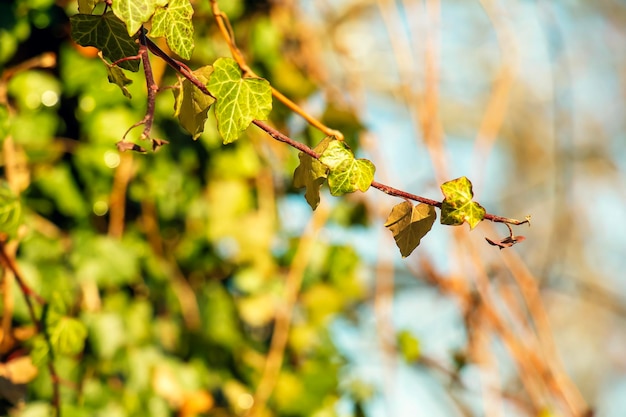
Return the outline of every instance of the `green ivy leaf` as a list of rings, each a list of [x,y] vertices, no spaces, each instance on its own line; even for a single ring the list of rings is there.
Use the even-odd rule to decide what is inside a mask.
[[[112,6],[113,12],[121,21],[125,23],[125,27],[129,36],[134,36],[143,24],[149,21],[152,16],[155,12],[156,8],[167,4],[167,0],[114,0]]]
[[[189,0],[171,0],[166,7],[157,9],[152,19],[152,28],[149,35],[156,37],[165,37],[168,45],[170,49],[184,59],[190,59],[194,47],[193,36],[194,30],[192,22],[192,16],[194,12]]]
[[[393,207],[391,212],[387,219],[385,225],[392,233],[403,258],[409,256],[420,243],[421,239],[429,232],[437,216],[434,207],[424,204],[419,204],[415,206],[408,200]]]
[[[375,167],[369,160],[363,159],[355,159],[353,153],[343,141],[333,140],[327,147],[320,157],[320,161],[329,168],[328,181],[330,189],[332,195],[337,196],[352,192],[359,190],[364,192],[369,188],[374,177]]]
[[[320,188],[326,180],[327,176],[328,167],[312,157],[300,151],[299,155],[300,163],[294,173],[294,187],[299,188],[306,187],[305,199],[314,211],[319,204],[320,200]],[[319,154],[323,153],[327,146],[335,138],[328,136],[313,149]]]
[[[80,321],[74,318],[67,316],[68,308],[62,296],[59,292],[55,291],[52,295],[50,302],[44,309],[44,320],[46,331],[54,352],[63,355],[75,355],[81,352],[84,346],[84,342],[87,335],[87,330],[84,324]]]
[[[184,78],[180,87],[173,90],[175,101],[174,108],[175,116],[177,116],[182,127],[191,134],[194,140],[195,140],[203,133],[209,107],[214,103],[215,99],[205,94],[201,91],[188,80]],[[196,77],[206,85],[213,70],[213,66],[204,66],[193,72]]]
[[[125,97],[131,99],[132,97],[126,86],[132,83],[132,80],[126,77],[123,70],[116,66],[105,65],[106,67],[108,80],[110,83],[118,85]]]
[[[228,58],[220,58],[214,62],[214,70],[210,77],[207,87],[216,99],[215,112],[218,124],[218,129],[225,144],[235,141],[254,119],[266,120],[272,107],[272,101],[271,88],[267,80],[260,78],[242,78],[240,69],[234,59]]]
[[[135,42],[135,37],[127,35],[124,23],[120,20],[112,13],[109,12],[103,15],[92,15],[78,14],[70,17],[71,27],[71,36],[80,46],[92,46],[101,50],[104,57],[111,62],[127,57],[136,56],[139,50],[139,46]],[[139,60],[131,60],[119,63],[119,67],[135,72],[139,69]]]
[[[412,363],[417,362],[420,358],[421,351],[420,348],[419,340],[412,335],[409,331],[405,330],[399,332],[397,336],[397,343],[399,350],[404,358],[408,363]]]
[[[55,353],[63,355],[75,355],[79,353],[83,350],[85,340],[87,336],[87,330],[85,325],[80,321],[71,317],[63,316],[52,328],[48,329],[50,342]]]
[[[15,236],[22,220],[22,209],[21,204],[18,198],[9,188],[7,184],[0,184],[0,234],[5,234],[11,237]]]
[[[450,225],[460,225],[467,222],[472,230],[483,219],[486,211],[480,204],[472,201],[473,196],[472,183],[465,177],[461,177],[454,180],[449,181],[441,185],[441,189],[445,197],[441,209],[441,224]]]

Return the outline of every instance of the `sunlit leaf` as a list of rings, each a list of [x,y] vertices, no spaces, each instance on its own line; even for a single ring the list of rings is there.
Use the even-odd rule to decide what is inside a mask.
[[[266,120],[272,107],[272,97],[270,85],[266,80],[259,78],[242,78],[240,70],[235,60],[230,58],[219,58],[214,64],[214,70],[209,79],[208,89],[216,97],[215,112],[218,124],[218,129],[225,143],[230,143],[236,140],[239,136],[249,125],[255,119]]]
[[[410,331],[404,330],[397,333],[397,341],[398,349],[402,355],[405,360],[409,363],[413,363],[419,360],[421,352],[420,347],[419,340],[412,335]]]
[[[0,184],[0,233],[11,237],[15,235],[19,226],[20,226],[22,219],[22,209],[21,204],[18,198],[9,188],[7,184]]]
[[[396,243],[403,257],[408,257],[419,244],[421,240],[430,230],[436,218],[436,212],[434,207],[424,204],[419,204],[415,206],[408,200],[393,207],[391,212],[387,219],[385,225],[392,233]]]
[[[298,188],[306,187],[305,199],[314,211],[320,202],[320,188],[326,180],[327,176],[328,167],[312,157],[302,152],[298,154],[300,162],[294,173],[294,186]],[[333,137],[327,137],[314,148],[315,152],[321,154],[333,139]]]
[[[122,92],[127,98],[131,99],[132,97],[126,86],[132,83],[132,80],[126,77],[122,69],[116,66],[105,65],[107,72],[107,76],[110,83],[118,85]]]
[[[180,87],[173,90],[175,101],[174,111],[184,129],[191,134],[194,140],[198,138],[203,132],[209,108],[215,101],[212,97],[203,93],[187,79],[183,79]],[[206,84],[213,69],[211,66],[204,66],[195,71],[194,74],[199,80]]]
[[[320,157],[320,161],[329,168],[328,178],[328,182],[330,189],[332,195],[338,196],[358,190],[365,192],[370,186],[373,180],[375,171],[375,167],[369,160],[363,159],[355,159],[353,153],[343,141],[334,140],[330,142],[325,150]]]
[[[70,17],[71,27],[71,36],[80,46],[92,46],[101,50],[104,57],[112,63],[126,57],[137,56],[140,47],[135,43],[135,36],[127,34],[124,23],[115,16],[111,11],[102,15],[92,15],[78,14]],[[136,72],[139,68],[139,60],[130,60],[119,63],[119,67]],[[117,0],[114,4],[118,4]]]
[[[193,36],[194,30],[191,19],[194,11],[189,0],[171,0],[166,7],[157,8],[152,19],[152,28],[149,35],[156,37],[165,37],[168,45],[170,49],[184,59],[190,59],[194,46]]]
[[[147,22],[152,16],[158,6],[165,6],[168,0],[114,0],[112,6],[113,12],[121,21],[125,23],[125,27],[129,36],[135,35],[140,28],[142,24]]]
[[[472,200],[473,196],[472,183],[465,177],[461,177],[454,180],[449,181],[441,185],[441,189],[445,197],[441,209],[441,223],[448,225],[460,225],[467,222],[472,230],[483,219],[486,212],[482,206]]]

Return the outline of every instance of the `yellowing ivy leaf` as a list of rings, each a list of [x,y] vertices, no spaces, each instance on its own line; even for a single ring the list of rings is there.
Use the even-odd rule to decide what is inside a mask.
[[[113,13],[109,12],[103,15],[92,15],[78,14],[70,17],[71,27],[71,36],[80,46],[92,46],[101,50],[104,57],[111,62],[127,57],[138,55],[139,47],[135,42],[135,36],[128,36],[123,22],[118,19]],[[139,68],[139,60],[131,60],[119,63],[119,67],[136,72]]]
[[[314,211],[319,204],[320,200],[320,188],[326,180],[328,168],[323,163],[302,152],[299,155],[300,163],[294,173],[294,187],[299,188],[306,187],[305,199]],[[324,151],[334,137],[328,136],[313,149],[320,155]]]
[[[260,78],[242,78],[240,69],[234,59],[228,58],[220,58],[214,62],[214,70],[210,77],[207,87],[216,99],[215,110],[219,131],[225,144],[235,141],[254,119],[266,120],[272,107],[272,99],[271,88],[267,80]]]
[[[320,161],[329,168],[328,181],[329,187],[332,195],[337,196],[353,192],[357,190],[365,192],[370,186],[373,180],[375,171],[375,167],[369,160],[363,159],[355,159],[353,153],[343,141],[334,140],[330,142],[320,157]]]
[[[472,230],[484,218],[486,211],[480,204],[472,201],[473,196],[472,183],[465,177],[461,177],[454,180],[449,181],[441,185],[441,190],[445,197],[441,209],[441,224],[450,225],[460,225],[467,222]]]
[[[156,37],[165,37],[168,45],[170,49],[184,59],[190,59],[194,47],[193,36],[194,30],[191,19],[194,11],[189,0],[171,0],[166,7],[157,8],[152,19],[152,28],[149,35]]]
[[[143,24],[149,21],[158,6],[164,6],[168,1],[150,0],[115,0],[112,4],[113,11],[120,20],[125,23],[126,29],[129,36],[134,36]]]
[[[396,243],[403,257],[408,257],[419,244],[421,240],[430,230],[436,218],[436,212],[434,207],[424,204],[419,204],[415,206],[408,200],[393,207],[391,212],[387,219],[385,225],[392,233]]]
[[[183,128],[192,135],[194,141],[202,134],[207,117],[207,113],[210,107],[215,101],[212,97],[203,93],[187,79],[183,79],[181,87],[173,90],[175,101],[174,110]],[[206,84],[213,70],[212,66],[204,66],[193,72],[196,77],[201,81]]]
[[[105,65],[106,67],[108,80],[110,83],[118,85],[122,92],[127,98],[131,99],[132,97],[126,86],[132,83],[132,80],[126,77],[122,69],[116,66]]]

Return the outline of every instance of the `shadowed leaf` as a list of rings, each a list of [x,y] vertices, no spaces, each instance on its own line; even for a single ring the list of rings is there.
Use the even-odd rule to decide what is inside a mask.
[[[118,85],[122,92],[127,98],[131,99],[132,97],[126,86],[132,83],[132,80],[126,77],[122,69],[116,66],[106,65],[107,75],[108,79],[110,83]]]
[[[391,231],[403,257],[408,257],[419,244],[421,240],[430,230],[436,218],[436,212],[434,207],[424,204],[419,204],[415,206],[408,200],[393,207],[391,212],[386,221],[385,226]]]
[[[71,36],[80,46],[92,46],[101,50],[104,57],[112,63],[126,57],[137,56],[140,47],[135,43],[135,36],[128,36],[124,23],[120,20],[112,13],[109,12],[103,15],[92,15],[78,14],[70,17],[71,27]],[[139,69],[139,60],[130,60],[117,64],[122,68],[135,72]]]
[[[306,154],[302,152],[299,155],[300,163],[294,173],[294,186],[298,188],[306,187],[306,191],[305,196],[306,200],[314,211],[320,202],[320,188],[326,180],[328,169],[326,165]],[[323,153],[327,146],[334,139],[329,135],[313,149],[319,154]]]
[[[195,140],[202,134],[207,117],[208,110],[215,100],[210,96],[203,93],[186,78],[182,82],[181,87],[173,90],[175,100],[174,111],[184,129],[191,134],[194,140]],[[212,66],[204,66],[193,72],[196,77],[201,81],[206,84],[213,70]]]

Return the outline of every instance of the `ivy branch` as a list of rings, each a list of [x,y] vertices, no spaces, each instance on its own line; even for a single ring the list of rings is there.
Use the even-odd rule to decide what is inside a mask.
[[[468,222],[472,228],[483,219],[507,225],[510,235],[498,241],[486,240],[491,244],[504,248],[524,240],[524,236],[515,236],[509,225],[530,224],[530,215],[523,220],[519,220],[488,213],[477,203],[472,201],[473,194],[470,181],[463,177],[441,185],[446,199],[439,201],[413,194],[376,181],[372,179],[364,187],[356,187],[364,191],[371,186],[389,195],[416,202],[442,211],[442,224],[457,225]],[[392,213],[386,224],[392,232],[403,256],[410,254],[419,243],[420,239],[429,231],[435,216],[434,211],[400,204],[399,209]],[[253,119],[252,123],[276,140],[291,146],[310,158],[327,165],[332,156],[324,153],[329,149],[316,150],[288,136],[261,120]],[[183,63],[171,57],[149,39],[144,37],[146,48],[155,55],[164,60],[171,68],[212,99],[216,98],[202,81]],[[148,91],[154,91],[158,89],[154,84],[154,80],[149,80]],[[242,77],[247,72],[249,77],[253,77],[251,70],[242,69]],[[325,127],[324,132],[336,132]],[[337,145],[337,153],[344,149]],[[338,142],[342,142],[340,138],[334,137]],[[233,55],[241,58],[241,53]],[[275,89],[271,93],[276,97]],[[153,117],[152,113],[145,116]],[[225,21],[223,16],[219,21]],[[354,159],[353,162],[363,161]],[[428,228],[423,226],[429,224]]]
[[[173,52],[186,59],[191,57],[192,44],[191,5],[184,2],[172,8],[156,8],[153,18],[136,15],[123,8],[116,11],[116,3],[111,4],[113,11],[100,15],[80,14],[72,17],[72,34],[76,41],[83,46],[97,46],[108,63],[110,81],[119,85],[125,95],[130,96],[124,85],[131,83],[117,66],[133,71],[139,70],[138,59],[142,63],[147,89],[147,106],[145,116],[128,129],[117,146],[120,151],[131,150],[145,152],[141,146],[126,141],[127,134],[135,127],[144,125],[140,139],[150,139],[154,149],[168,142],[151,137],[156,97],[160,87],[155,82],[150,61],[149,52],[162,59],[181,76],[182,80],[175,92],[175,112],[182,126],[196,138],[202,133],[209,108],[214,104],[218,127],[224,143],[234,142],[250,124],[254,124],[274,138],[300,150],[300,165],[294,174],[294,186],[306,188],[305,199],[314,210],[320,202],[320,186],[327,181],[332,195],[338,196],[359,190],[365,193],[371,186],[387,194],[406,200],[393,208],[385,224],[390,230],[403,256],[408,256],[419,244],[421,239],[429,232],[437,217],[436,208],[441,212],[440,223],[447,225],[460,225],[467,222],[472,229],[483,220],[513,225],[529,223],[529,217],[521,221],[491,214],[475,201],[471,182],[463,177],[443,183],[441,189],[445,197],[441,202],[403,191],[377,181],[374,177],[376,166],[366,159],[357,159],[344,141],[342,133],[324,125],[253,72],[235,42],[232,28],[227,16],[220,10],[216,0],[209,0],[218,27],[234,58],[218,58],[213,65],[193,71],[183,63],[171,57],[147,37],[142,23],[152,20],[151,36],[164,37]],[[272,96],[326,135],[325,139],[313,149],[276,130],[261,120],[266,120],[272,107]],[[501,240],[486,240],[501,249],[523,241],[523,236],[515,236],[509,226],[510,234]]]

